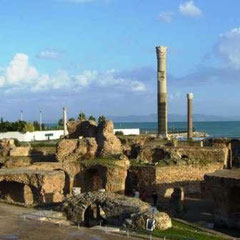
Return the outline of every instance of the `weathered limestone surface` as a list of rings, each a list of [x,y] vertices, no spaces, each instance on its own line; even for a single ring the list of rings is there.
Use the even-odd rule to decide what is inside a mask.
[[[13,139],[2,139],[0,142],[0,146],[1,156],[7,156],[9,154],[9,150],[10,150],[12,146],[15,146],[14,141]]]
[[[155,146],[148,145],[143,147],[137,159],[141,162],[158,163],[156,162],[170,164],[171,162],[177,164],[181,165],[192,164],[201,164],[203,165],[208,163],[217,162],[221,162],[223,165],[227,161],[228,155],[228,147],[201,147],[203,148],[197,147],[181,147]]]
[[[229,170],[225,169],[223,170],[219,170],[212,173],[206,174],[204,177],[205,181],[203,194],[211,198],[214,202],[215,208],[214,219],[214,223],[219,226],[223,226],[232,228],[236,228],[240,229],[240,217],[239,219],[240,213],[240,169],[231,169]]]
[[[23,186],[23,192],[16,192],[16,195],[22,195],[27,196],[31,195],[35,203],[42,203],[61,202],[63,199],[63,190],[65,183],[65,176],[63,171],[39,170],[34,170],[27,168],[15,168],[11,169],[0,169],[0,182],[1,186],[0,191],[0,195],[7,200],[11,198],[14,203],[16,198],[15,194],[11,190],[13,186]],[[25,198],[23,196],[21,203],[26,204],[31,204],[34,202],[29,200],[30,197]],[[30,187],[32,192],[29,191]],[[10,184],[10,186],[7,185]]]
[[[25,156],[30,156],[31,154],[31,149],[30,145],[28,146],[20,146],[20,147],[15,145],[14,140],[15,139],[3,139],[1,140],[0,141],[0,155],[4,157],[7,156],[17,157],[20,156],[20,157]]]
[[[29,146],[24,147],[26,146],[22,147],[15,147],[11,149],[10,148],[9,155],[10,156],[14,157],[21,156],[30,156],[31,154],[31,147]]]
[[[83,139],[64,139],[58,142],[57,147],[57,152],[56,157],[59,162],[70,162],[84,160],[88,159],[92,159],[96,157],[97,147],[98,147],[95,138],[85,138]]]
[[[109,156],[118,154],[122,153],[121,143],[119,139],[115,136],[114,132],[113,123],[109,121],[102,123],[97,126],[92,123],[92,121],[85,121],[81,122],[69,122],[77,126],[69,130],[70,134],[69,137],[73,136],[77,137],[81,136],[85,138],[81,139],[64,139],[59,142],[57,148],[57,157],[58,161],[74,161],[84,159],[91,159],[97,156]]]
[[[97,124],[96,122],[91,120],[87,121],[83,121],[77,120],[79,121],[68,121],[67,124],[68,131],[69,135],[69,138],[79,138],[80,136],[85,137],[93,137],[95,138],[97,134]]]
[[[10,149],[11,149],[15,147],[16,147],[14,143],[14,139],[4,139],[0,140],[0,151],[2,156],[7,156],[9,153]]]
[[[122,153],[122,149],[120,140],[116,137],[114,133],[114,129],[113,122],[111,121],[106,121],[108,122],[101,123],[98,125],[98,129],[96,139],[98,146],[98,155],[101,156],[107,156],[116,154],[120,154]]]
[[[89,206],[96,205],[99,210],[101,208],[103,214],[100,216],[104,216],[105,221],[109,224],[118,225],[122,225],[127,220],[128,223],[130,223],[130,227],[136,227],[140,228],[145,229],[146,224],[146,220],[149,215],[150,205],[136,198],[132,198],[112,193],[101,192],[100,191],[96,192],[89,192],[73,197],[66,199],[63,205],[63,210],[66,214],[69,220],[83,224],[86,222],[86,215],[85,213]],[[166,229],[171,227],[171,220],[167,214],[157,212],[156,216],[156,225],[158,229]]]
[[[154,139],[151,137],[142,136],[134,137],[123,136],[119,136],[119,140],[121,141],[123,152],[129,159],[136,159],[139,154],[140,151],[144,144]]]
[[[112,159],[98,159],[86,161],[81,163],[81,169],[75,177],[74,186],[81,187],[83,192],[90,191],[95,191],[104,188],[106,191],[111,192],[120,193],[124,193],[125,187],[125,182],[127,175],[127,170],[129,167],[129,161],[124,155],[120,155],[118,158]]]
[[[32,158],[30,157],[5,157],[4,161],[3,162],[3,166],[6,168],[12,168],[23,167],[30,166],[32,163]]]
[[[212,163],[203,166],[199,165],[195,165],[165,166],[141,166],[143,167],[135,166],[131,166],[129,172],[128,178],[132,178],[134,183],[138,185],[133,185],[133,188],[138,188],[142,192],[146,192],[151,193],[152,190],[157,189],[161,196],[166,196],[166,191],[170,188],[180,187],[184,187],[184,193],[200,193],[201,189],[200,184],[203,180],[206,173],[210,173],[223,167],[222,163]]]
[[[147,219],[154,219],[155,221],[156,229],[165,230],[172,227],[172,223],[170,218],[168,214],[164,212],[157,212],[153,215],[148,211],[146,212],[134,215],[132,218],[132,223],[128,227],[145,230],[146,229],[146,225]]]

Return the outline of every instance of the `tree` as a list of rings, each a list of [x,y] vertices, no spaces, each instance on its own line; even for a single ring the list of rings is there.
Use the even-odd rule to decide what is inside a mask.
[[[33,124],[35,130],[40,130],[40,123],[39,125],[38,121],[34,121]]]
[[[32,132],[36,129],[34,129],[34,125],[32,123],[28,122],[27,122],[22,130],[22,132],[26,133],[27,132]]]
[[[42,124],[42,130],[45,130],[46,128],[45,124],[43,122]]]
[[[73,118],[69,118],[68,121],[75,121],[75,119]]]
[[[91,116],[87,119],[89,120],[96,121],[96,118],[92,116]]]
[[[106,121],[106,117],[102,115],[103,116],[99,116],[98,120],[98,124],[103,123],[107,122]]]
[[[78,117],[79,120],[81,121],[85,121],[86,119],[86,115],[82,112],[81,111]]]
[[[58,124],[58,126],[63,126],[63,119],[61,119],[63,118],[59,119]]]

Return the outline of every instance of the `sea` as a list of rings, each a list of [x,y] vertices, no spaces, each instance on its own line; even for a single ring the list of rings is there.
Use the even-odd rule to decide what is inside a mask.
[[[193,127],[195,131],[208,133],[207,134],[211,137],[215,138],[219,137],[240,138],[240,121],[206,121],[204,122],[194,122]],[[156,133],[157,131],[157,122],[114,122],[114,127],[115,129],[134,128],[139,128],[141,133]],[[169,122],[168,124],[169,132],[180,132],[187,131],[187,123],[185,122]],[[48,123],[44,125],[51,128],[57,127],[57,124],[52,123]]]
[[[203,132],[207,133],[210,137],[223,137],[236,138],[240,138],[240,121],[212,121],[210,122],[194,122],[193,127],[196,131]],[[157,122],[131,122],[117,123],[118,122],[114,123],[114,128],[116,129],[127,128],[139,128],[141,133],[156,133],[157,131]],[[168,125],[169,131],[186,131],[187,129],[187,123],[185,122],[169,122]]]

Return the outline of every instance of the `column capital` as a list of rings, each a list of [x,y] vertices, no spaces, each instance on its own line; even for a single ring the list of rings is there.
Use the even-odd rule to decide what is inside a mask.
[[[187,93],[187,99],[193,99],[194,96],[193,93]]]
[[[167,51],[167,47],[165,46],[157,46],[156,49],[157,56],[158,58],[162,57],[166,57]]]

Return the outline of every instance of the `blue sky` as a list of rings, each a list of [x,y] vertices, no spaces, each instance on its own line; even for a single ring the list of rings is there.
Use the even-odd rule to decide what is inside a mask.
[[[203,114],[239,116],[240,86],[240,0],[203,1],[157,0],[45,0],[38,1],[26,0],[0,0],[0,92],[1,96],[0,109],[0,115],[9,120],[15,120],[19,118],[20,110],[24,110],[24,119],[29,120],[38,119],[40,109],[43,113],[44,122],[55,122],[61,115],[63,105],[68,108],[69,116],[76,116],[80,111],[84,111],[88,115],[138,115],[156,113],[156,61],[155,46],[160,45],[168,45],[168,83],[169,113],[186,114],[186,92],[194,92],[194,112]]]

